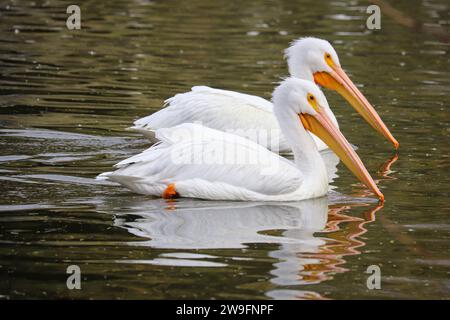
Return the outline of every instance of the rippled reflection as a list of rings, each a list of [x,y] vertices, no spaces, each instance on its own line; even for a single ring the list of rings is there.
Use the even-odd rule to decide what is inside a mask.
[[[383,207],[375,205],[367,209],[362,218],[348,216],[344,213],[354,207],[368,206],[361,202],[343,204],[335,203],[330,204],[327,197],[294,203],[257,203],[187,200],[179,202],[167,202],[163,200],[131,201],[120,202],[120,208],[127,208],[122,211],[117,209],[117,203],[102,202],[98,207],[99,211],[114,214],[114,225],[124,228],[134,235],[150,240],[128,243],[133,246],[146,246],[155,248],[191,250],[208,249],[229,249],[246,248],[248,244],[277,244],[279,248],[268,252],[268,256],[274,259],[271,282],[278,286],[294,286],[319,283],[330,279],[336,274],[348,271],[345,266],[345,256],[360,254],[359,248],[366,244],[358,238],[367,231],[365,225],[375,220],[375,213]],[[144,263],[160,265],[210,267],[221,267],[225,264],[211,261],[211,255],[172,252],[165,253],[154,259]],[[309,291],[289,290],[273,290],[266,293],[273,298],[324,298],[320,294]],[[244,255],[236,259],[253,259]],[[126,261],[130,263],[142,263],[142,261]]]
[[[143,211],[137,210],[133,204],[133,214],[142,217],[131,222],[116,217],[114,224],[126,228],[132,233],[141,237],[152,238],[147,242],[139,242],[138,245],[145,245],[160,248],[195,249],[230,248],[244,248],[246,243],[304,243],[305,247],[312,246],[316,247],[323,242],[313,237],[312,233],[323,229],[326,223],[328,209],[326,197],[297,203],[265,203],[194,201],[188,205],[185,200],[180,208],[170,204],[159,208],[160,201],[145,202],[137,205]],[[296,230],[292,235],[274,236],[269,235],[264,232],[280,229]]]

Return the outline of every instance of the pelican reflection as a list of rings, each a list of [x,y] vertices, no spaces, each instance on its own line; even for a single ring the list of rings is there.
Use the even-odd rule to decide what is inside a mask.
[[[114,225],[146,240],[130,242],[131,246],[145,246],[162,249],[185,250],[181,252],[163,253],[160,258],[189,258],[191,254],[198,262],[202,255],[208,256],[208,249],[233,249],[246,248],[254,244],[278,244],[277,249],[268,251],[267,255],[274,260],[271,267],[271,289],[266,293],[270,297],[319,299],[326,298],[315,292],[298,290],[298,286],[315,284],[330,279],[338,273],[347,272],[345,256],[360,254],[360,248],[366,244],[359,237],[366,232],[365,225],[375,220],[375,212],[380,209],[381,205],[370,205],[356,198],[353,203],[334,203],[327,197],[298,202],[275,203],[204,201],[185,199],[174,202],[167,202],[161,199],[147,200],[117,199],[111,203],[101,202],[100,209],[114,214]],[[244,253],[239,259],[259,259],[250,254]],[[293,286],[294,290],[277,290],[280,286]],[[190,250],[206,250],[199,253]],[[228,264],[215,264],[220,267]]]
[[[296,243],[305,251],[313,251],[325,242],[321,239],[314,237],[313,233],[321,230],[326,226],[328,209],[328,202],[327,197],[293,203],[241,202],[203,201],[192,200],[169,203],[159,200],[144,201],[140,204],[135,204],[131,209],[133,215],[138,215],[136,219],[130,221],[126,218],[127,213],[116,216],[114,225],[126,228],[130,233],[151,240],[132,243],[133,245],[148,246],[156,248],[187,249],[227,249],[246,248],[246,244],[263,243]],[[276,236],[267,233],[274,230],[283,230],[290,231],[288,235]]]

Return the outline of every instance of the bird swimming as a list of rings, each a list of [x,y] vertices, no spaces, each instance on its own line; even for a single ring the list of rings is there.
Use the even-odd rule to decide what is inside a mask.
[[[313,82],[292,77],[283,81],[273,92],[273,112],[285,138],[294,155],[294,161],[290,161],[251,140],[229,133],[209,128],[198,124],[186,123],[170,128],[155,129],[155,137],[160,141],[143,152],[116,164],[117,171],[100,174],[99,178],[117,182],[138,193],[166,198],[183,197],[218,200],[281,201],[293,201],[321,197],[328,193],[328,177],[324,162],[312,137],[308,132],[315,134],[330,147],[356,177],[362,182],[383,202],[384,197],[354,150],[339,130],[327,111],[329,107],[324,94]]]
[[[275,152],[286,153],[291,151],[285,138],[281,133],[276,119],[273,113],[273,104],[269,101],[260,97],[227,90],[216,89],[205,86],[194,86],[190,92],[178,94],[165,101],[166,107],[146,117],[137,120],[130,129],[140,132],[153,142],[155,142],[155,130],[172,127],[186,122],[199,123],[207,127],[240,135],[258,143]],[[337,53],[329,42],[322,39],[309,37],[296,40],[284,51],[291,77],[312,81],[323,87],[336,91],[347,100],[362,117],[378,132],[391,142],[397,150],[399,144],[372,106],[342,69]],[[339,126],[332,110],[324,106],[324,110],[336,126]],[[320,150],[327,149],[326,144],[313,135],[315,142]]]

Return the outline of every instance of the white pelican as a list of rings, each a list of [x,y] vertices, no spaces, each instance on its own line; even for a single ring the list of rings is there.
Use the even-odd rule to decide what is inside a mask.
[[[190,92],[175,95],[164,102],[168,106],[153,114],[135,121],[131,130],[140,132],[153,142],[155,141],[154,130],[171,127],[187,122],[199,123],[210,128],[234,133],[252,140],[275,152],[285,153],[291,151],[286,140],[282,136],[272,111],[273,107],[271,102],[259,97],[226,90],[215,89],[205,86],[194,86]],[[385,125],[375,110],[346,74],[341,67],[337,53],[328,41],[315,38],[302,38],[293,42],[285,52],[290,73],[292,77],[313,81],[322,86],[336,91],[344,97],[368,123],[391,142],[397,150],[399,144]],[[320,151],[326,149],[327,145],[314,136],[313,137]],[[337,121],[331,110],[327,108],[324,110],[337,126]]]
[[[252,141],[236,135],[212,129],[199,125],[186,123],[175,127],[156,130],[156,137],[160,142],[141,153],[117,164],[118,170],[101,174],[99,178],[105,178],[119,183],[139,193],[169,198],[177,196],[215,200],[288,201],[300,200],[324,196],[328,190],[328,177],[324,162],[313,140],[306,130],[315,134],[326,143],[341,159],[359,180],[365,184],[383,201],[384,197],[379,190],[356,153],[325,111],[329,108],[326,98],[318,87],[312,82],[295,78],[288,78],[273,92],[274,113],[294,155],[294,163]]]

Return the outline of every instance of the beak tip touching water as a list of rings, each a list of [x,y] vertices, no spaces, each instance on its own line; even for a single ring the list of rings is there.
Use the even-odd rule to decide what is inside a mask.
[[[304,113],[299,114],[300,121],[305,128],[316,135],[330,147],[354,175],[376,195],[381,203],[384,203],[384,196],[381,192],[357,154],[338,128],[333,124],[321,106],[315,115]]]
[[[399,148],[399,142],[398,141],[394,139],[393,144],[395,149],[398,150]]]
[[[389,142],[391,142],[395,149],[396,150],[400,149],[399,148],[399,143],[389,131],[386,127],[382,130],[382,134],[386,137]],[[383,125],[384,127],[384,124]]]

